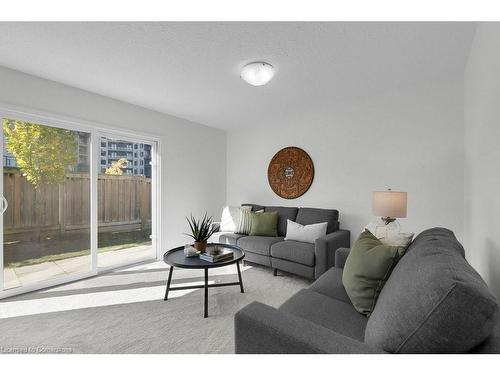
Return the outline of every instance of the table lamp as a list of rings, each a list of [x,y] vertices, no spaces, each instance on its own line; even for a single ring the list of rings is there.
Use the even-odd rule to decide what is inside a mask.
[[[405,218],[407,215],[407,192],[393,191],[389,189],[386,191],[377,191],[373,192],[373,214],[376,216],[380,216],[386,225],[393,222],[398,218]]]

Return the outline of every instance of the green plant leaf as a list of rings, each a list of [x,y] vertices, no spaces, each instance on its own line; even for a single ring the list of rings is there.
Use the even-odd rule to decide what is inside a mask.
[[[196,219],[191,213],[189,219],[187,216],[186,219],[188,222],[191,232],[191,234],[184,233],[191,237],[198,242],[205,242],[210,238],[212,234],[216,232],[215,228],[212,227],[212,217],[205,213],[202,219]]]

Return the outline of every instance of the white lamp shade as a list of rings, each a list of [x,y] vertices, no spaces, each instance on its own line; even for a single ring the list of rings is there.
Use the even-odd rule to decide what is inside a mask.
[[[376,216],[394,218],[405,218],[407,215],[407,192],[392,191],[388,191],[379,191],[373,192],[373,214]]]
[[[245,81],[251,85],[256,86],[261,86],[267,84],[273,77],[275,72],[273,66],[265,62],[254,62],[244,66],[241,71],[241,78]]]

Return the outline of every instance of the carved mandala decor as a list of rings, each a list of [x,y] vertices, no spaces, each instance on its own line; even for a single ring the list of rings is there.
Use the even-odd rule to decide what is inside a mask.
[[[309,155],[303,150],[297,147],[286,147],[275,154],[270,163],[268,169],[268,179],[270,186],[275,193],[281,197],[287,199],[293,199],[301,196],[309,189],[313,181],[314,175],[314,165]]]

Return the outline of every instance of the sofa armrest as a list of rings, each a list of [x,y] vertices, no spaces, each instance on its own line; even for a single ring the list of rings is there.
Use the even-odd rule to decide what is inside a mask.
[[[350,248],[338,248],[335,253],[335,267],[340,268],[344,268],[347,258],[350,252]]]
[[[319,278],[322,274],[335,265],[335,252],[338,248],[350,246],[350,231],[346,230],[340,230],[330,233],[323,237],[319,238],[315,241],[315,268],[314,275],[315,279]]]
[[[295,354],[310,353],[381,353],[377,349],[358,341],[325,328],[309,321],[258,302],[253,302],[236,313],[235,318],[235,354],[276,354],[291,353]]]

